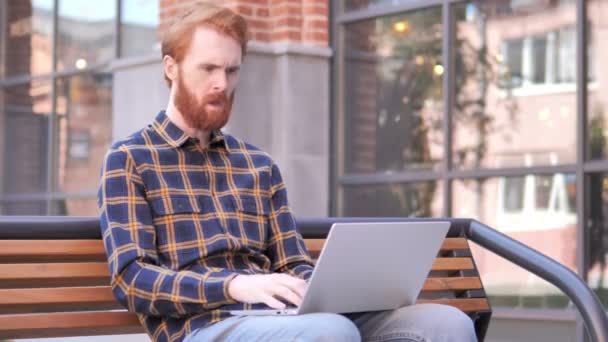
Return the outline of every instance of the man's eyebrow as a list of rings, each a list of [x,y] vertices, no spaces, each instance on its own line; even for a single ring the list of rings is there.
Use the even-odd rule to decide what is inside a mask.
[[[211,63],[201,63],[200,62],[199,67],[206,67],[219,68],[223,68],[223,66]],[[236,64],[234,65],[229,65],[225,68],[228,69],[240,69],[241,65],[242,64]]]

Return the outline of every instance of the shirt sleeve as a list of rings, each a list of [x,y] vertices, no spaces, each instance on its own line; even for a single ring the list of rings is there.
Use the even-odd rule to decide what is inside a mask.
[[[109,151],[104,160],[98,198],[100,213],[102,236],[109,263],[112,290],[117,300],[131,311],[154,316],[170,316],[177,317],[194,313],[198,313],[224,305],[236,303],[228,296],[227,287],[230,280],[237,275],[229,270],[216,268],[202,273],[186,271],[173,271],[160,265],[156,248],[156,236],[151,209],[146,199],[143,182],[136,170],[134,162],[127,151],[119,149]]]
[[[270,207],[269,223],[270,231],[266,252],[272,263],[271,267],[274,272],[286,273],[304,279],[308,279],[312,273],[313,267],[313,263],[308,252],[303,239],[297,228],[295,220],[291,210],[288,205],[287,194],[286,188],[277,165],[273,163],[271,172]]]

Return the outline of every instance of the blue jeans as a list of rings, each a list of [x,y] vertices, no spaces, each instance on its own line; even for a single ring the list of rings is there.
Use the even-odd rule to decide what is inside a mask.
[[[386,341],[429,342],[462,342],[477,341],[473,325],[471,319],[461,311],[450,306],[431,304],[420,304],[389,311],[374,312],[344,315],[325,313],[318,313],[295,316],[246,316],[232,317],[206,328],[198,329],[186,337],[185,342],[218,341],[279,341],[283,342],[326,341],[365,341],[382,342]]]

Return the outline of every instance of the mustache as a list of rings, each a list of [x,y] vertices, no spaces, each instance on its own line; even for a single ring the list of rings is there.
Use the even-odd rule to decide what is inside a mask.
[[[214,93],[208,94],[204,96],[203,101],[204,103],[221,101],[224,104],[228,102],[228,97],[226,93],[224,92],[217,92],[219,93]]]

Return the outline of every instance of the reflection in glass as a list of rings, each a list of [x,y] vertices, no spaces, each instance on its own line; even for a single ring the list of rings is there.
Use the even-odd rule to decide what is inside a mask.
[[[57,80],[57,113],[56,136],[54,161],[56,162],[57,178],[54,190],[61,192],[94,192],[97,188],[100,164],[111,141],[112,127],[112,76],[108,73],[99,73],[95,74],[85,74]]]
[[[405,4],[413,0],[341,0],[344,4],[344,10],[348,11],[368,8],[369,9],[377,8],[381,7],[385,8],[386,7],[400,5]]]
[[[4,88],[3,95],[4,104],[0,109],[0,193],[11,194],[38,193],[45,192],[47,179],[48,143],[49,118],[52,107],[50,95],[51,89],[51,82],[39,81],[33,81],[21,85]]]
[[[47,205],[45,200],[41,200],[37,201],[12,201],[0,202],[0,215],[46,215],[47,211]]]
[[[603,62],[608,56],[608,47],[606,43],[608,36],[608,28],[605,23],[608,12],[608,0],[590,0],[586,2],[588,7],[587,14],[588,18],[587,22],[589,26],[588,31],[589,36],[588,40],[587,53],[589,65],[588,70],[588,153],[588,158],[593,160],[602,159],[608,159],[608,149],[606,145],[606,138],[608,134],[608,99],[606,99],[606,94],[608,90],[608,72]]]
[[[157,28],[159,21],[159,0],[121,0],[121,28],[120,53],[121,57],[144,55],[159,51],[160,47],[157,36]]]
[[[436,167],[442,158],[442,78],[441,51],[442,41],[441,8],[435,7],[406,14],[363,21],[345,26],[345,68],[344,73],[345,97],[345,127],[345,173],[399,172],[408,169],[430,169]]]
[[[97,201],[95,198],[65,198],[67,199],[54,200],[51,204],[51,215],[68,216],[98,216]]]
[[[576,178],[574,174],[553,174],[551,175],[528,175],[521,177],[508,177],[454,181],[452,202],[453,216],[474,218],[551,257],[572,270],[576,270],[576,235],[577,217],[575,204],[576,200]],[[516,266],[483,248],[471,245],[476,263],[493,306],[560,308],[568,306],[568,300],[557,288],[521,268]]]
[[[44,1],[34,0],[32,1],[3,1],[2,6],[6,12],[7,20],[4,26],[3,39],[6,45],[1,50],[5,53],[0,58],[3,62],[4,78],[20,75],[37,75],[50,72],[52,68],[52,45],[53,1]]]
[[[437,217],[442,215],[442,206],[441,183],[435,182],[423,182],[425,183],[392,184],[347,186],[344,187],[344,202],[340,210],[341,216],[360,217]]]
[[[57,66],[57,70],[82,69],[95,64],[110,61],[115,55],[116,28],[115,19],[117,10],[115,1],[60,0],[58,9]]]
[[[486,2],[475,1],[456,5],[455,79],[456,93],[453,117],[453,160],[455,168],[490,168],[542,166],[574,163],[576,159],[576,34],[576,1],[550,1],[539,0],[521,1],[511,0]]]
[[[596,292],[606,307],[608,304],[608,205],[608,174],[592,174],[588,176],[587,191],[589,210],[589,224],[586,229],[586,241],[588,241],[587,258],[589,262],[588,269],[588,280],[589,284]]]

